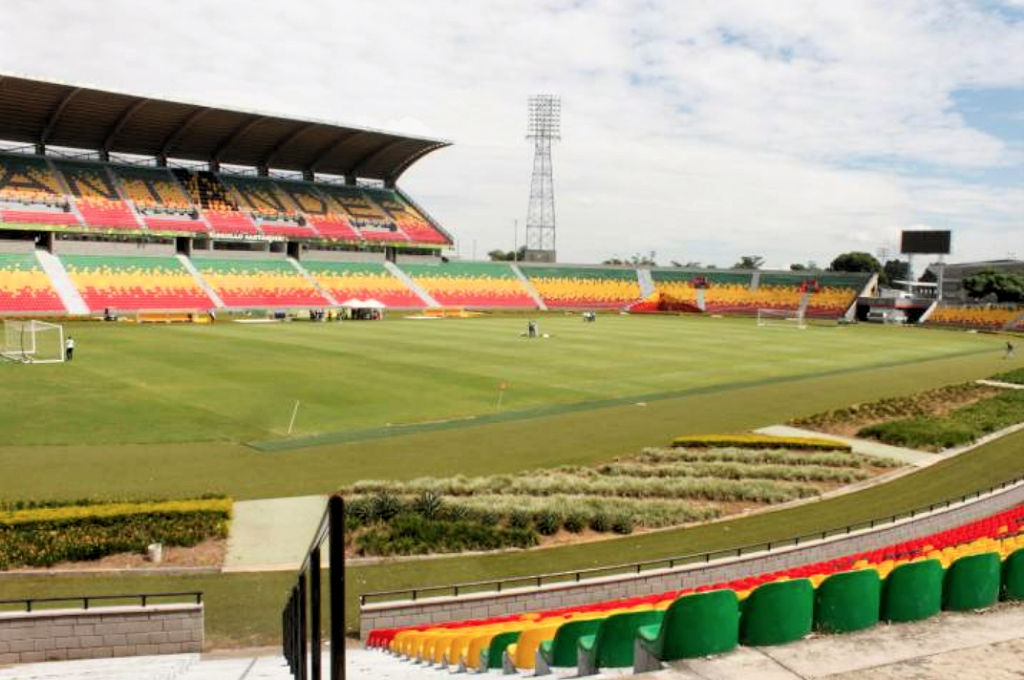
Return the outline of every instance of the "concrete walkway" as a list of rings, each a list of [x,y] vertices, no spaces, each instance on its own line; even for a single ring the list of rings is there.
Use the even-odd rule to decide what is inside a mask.
[[[257,571],[294,570],[300,566],[326,505],[327,496],[302,496],[298,497],[241,501],[235,502],[224,567],[224,571]]]
[[[774,425],[755,430],[756,433],[787,437],[801,437],[824,438],[838,441],[850,445],[855,453],[870,456],[891,458],[907,464],[923,467],[931,464],[941,459],[941,455],[900,447],[891,446],[874,441],[823,433],[807,429],[783,425]]]

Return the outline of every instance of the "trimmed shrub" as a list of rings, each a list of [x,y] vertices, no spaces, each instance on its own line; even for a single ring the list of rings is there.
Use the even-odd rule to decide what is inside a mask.
[[[417,513],[427,519],[437,519],[443,508],[443,502],[441,496],[432,491],[423,491],[412,504],[412,509]]]
[[[537,535],[532,529],[522,529],[487,527],[475,522],[446,522],[426,519],[419,515],[402,514],[385,527],[376,526],[357,538],[356,542],[362,554],[386,556],[454,552],[473,550],[495,550],[503,548],[527,548],[536,545],[538,541]]]
[[[611,525],[612,531],[618,534],[626,535],[632,533],[634,529],[634,523],[630,515],[620,514],[613,518]]]
[[[535,525],[538,531],[543,535],[553,535],[558,531],[562,524],[562,517],[555,512],[547,510],[537,514],[534,520]]]
[[[594,514],[591,518],[590,523],[590,528],[595,531],[603,533],[611,530],[612,522],[608,515],[602,512]]]
[[[778,437],[769,435],[753,434],[704,434],[680,436],[673,439],[672,447],[707,448],[731,447],[742,448],[839,451],[850,451],[851,447],[847,444],[825,438],[799,437]]]
[[[566,530],[572,533],[581,533],[587,524],[586,518],[582,513],[576,512],[570,512],[565,518],[563,525]]]
[[[528,512],[521,510],[514,510],[508,514],[508,523],[510,528],[523,529],[530,526],[531,518]]]
[[[403,507],[402,503],[396,495],[386,490],[382,490],[371,499],[372,516],[376,520],[387,522],[393,519],[402,511]]]

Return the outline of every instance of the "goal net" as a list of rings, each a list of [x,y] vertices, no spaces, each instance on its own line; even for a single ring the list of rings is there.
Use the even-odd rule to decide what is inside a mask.
[[[801,328],[806,328],[806,320],[802,311],[798,309],[758,309],[757,314],[757,327],[774,326],[781,326]]]
[[[28,363],[58,363],[64,361],[64,334],[62,325],[36,320],[3,320],[3,342],[0,348],[0,356],[10,360]]]

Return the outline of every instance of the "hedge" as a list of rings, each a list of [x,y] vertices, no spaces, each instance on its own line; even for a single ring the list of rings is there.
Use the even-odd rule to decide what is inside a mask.
[[[705,448],[719,448],[724,447],[770,449],[844,451],[850,451],[852,446],[838,441],[825,438],[803,437],[789,437],[755,434],[703,434],[681,436],[673,438],[672,447]]]
[[[127,552],[142,553],[150,543],[158,542],[170,546],[191,546],[210,538],[226,538],[233,502],[227,498],[198,499],[145,502],[123,502],[55,507],[33,507],[26,509],[0,511],[0,569],[25,566],[47,567],[62,561],[94,560],[108,555]]]

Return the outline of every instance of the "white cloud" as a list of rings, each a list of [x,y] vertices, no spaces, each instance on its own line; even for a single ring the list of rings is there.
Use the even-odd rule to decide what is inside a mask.
[[[401,183],[460,238],[462,256],[511,245],[513,220],[525,217],[532,150],[524,138],[526,95],[550,91],[563,95],[564,140],[554,150],[560,254],[567,261],[596,261],[610,255],[657,250],[660,260],[704,260],[727,266],[741,254],[762,253],[775,267],[812,258],[822,263],[846,248],[872,249],[894,241],[901,225],[923,223],[957,228],[958,255],[965,258],[1003,255],[1009,242],[1022,240],[1020,192],[956,179],[976,170],[1020,170],[1019,149],[966,123],[953,106],[952,93],[961,88],[1024,87],[1024,35],[1019,26],[984,4],[922,0],[859,2],[658,1],[350,2],[110,2],[61,0],[45,3],[10,0],[0,6],[0,20],[19,29],[6,32],[0,69],[136,92],[321,118],[453,139],[457,145],[427,157],[409,171]]]

